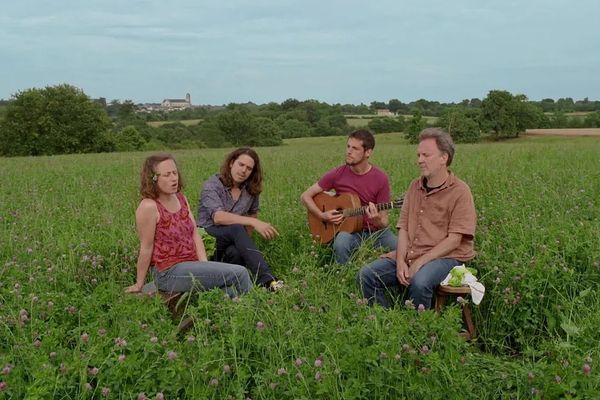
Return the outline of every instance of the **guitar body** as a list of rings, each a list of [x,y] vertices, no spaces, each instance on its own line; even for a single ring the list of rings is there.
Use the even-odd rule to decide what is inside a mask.
[[[308,217],[309,228],[314,239],[321,244],[329,243],[335,236],[338,232],[342,231],[352,233],[362,230],[363,224],[363,220],[362,216],[345,218],[342,223],[337,225],[332,223],[325,222],[316,217],[309,210]],[[345,209],[361,207],[360,199],[355,193],[344,193],[337,195],[332,195],[325,192],[321,192],[313,197],[315,203],[321,211],[337,210],[341,212]]]

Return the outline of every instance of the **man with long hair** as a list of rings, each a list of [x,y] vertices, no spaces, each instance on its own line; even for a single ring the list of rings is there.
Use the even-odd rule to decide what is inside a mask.
[[[270,290],[275,291],[283,287],[283,282],[275,277],[251,236],[252,231],[256,230],[262,237],[268,240],[274,239],[279,234],[274,226],[257,218],[259,210],[259,197],[262,190],[262,171],[259,158],[256,152],[252,148],[243,147],[235,150],[228,154],[220,168],[220,173],[212,176],[205,182],[201,191],[198,214],[196,222],[198,226],[203,227],[208,233],[217,239],[215,257],[217,261],[241,264],[249,270],[256,282]]]
[[[342,222],[344,216],[336,210],[320,210],[313,199],[318,194],[324,191],[335,190],[336,194],[345,193],[353,193],[359,196],[361,206],[367,206],[366,213],[363,218],[363,230],[359,233],[340,232],[334,237],[333,248],[336,260],[339,264],[346,264],[354,251],[366,238],[373,238],[376,246],[387,248],[392,250],[396,248],[396,236],[388,228],[388,211],[377,210],[376,204],[390,202],[390,188],[388,176],[380,169],[369,162],[369,158],[373,152],[375,145],[375,140],[372,133],[364,128],[353,132],[347,137],[345,164],[329,171],[303,193],[301,199],[308,211],[324,222],[338,224]]]

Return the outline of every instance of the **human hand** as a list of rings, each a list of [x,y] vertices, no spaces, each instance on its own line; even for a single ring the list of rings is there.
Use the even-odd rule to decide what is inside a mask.
[[[389,251],[391,252],[384,253],[379,256],[379,258],[388,258],[394,260],[396,259],[396,254],[397,254],[395,250],[393,251]]]
[[[409,286],[410,284],[410,279],[408,275],[408,268],[407,264],[403,261],[401,262],[397,262],[396,269],[396,277],[399,282],[403,285],[405,286]]]
[[[268,240],[270,240],[274,238],[279,235],[279,233],[274,226],[273,226],[269,223],[256,219],[254,222],[253,226],[256,231],[264,238]]]
[[[143,285],[138,285],[137,283],[135,284],[130,286],[124,289],[125,292],[128,293],[137,293],[141,292],[142,288]]]
[[[321,219],[326,222],[337,224],[341,223],[343,219],[343,213],[340,212],[336,210],[327,210],[329,211],[322,212],[321,215]]]

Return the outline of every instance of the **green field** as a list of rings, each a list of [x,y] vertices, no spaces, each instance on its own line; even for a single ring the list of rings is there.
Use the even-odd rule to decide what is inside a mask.
[[[157,128],[163,125],[167,124],[176,123],[180,123],[186,126],[196,125],[202,121],[204,120],[202,119],[191,119],[187,120],[167,121],[153,121],[147,122],[148,125],[152,127]]]
[[[109,398],[136,398],[141,391],[154,400],[160,391],[168,399],[184,398],[245,399],[384,399],[391,398],[444,399],[597,398],[600,388],[600,293],[600,141],[596,138],[527,137],[505,142],[459,145],[452,170],[471,185],[479,218],[476,239],[477,258],[471,263],[487,290],[481,306],[473,306],[479,337],[469,344],[460,337],[461,321],[459,305],[451,305],[439,316],[430,311],[419,313],[405,306],[401,298],[393,311],[367,307],[359,296],[355,280],[357,269],[378,254],[366,245],[348,266],[332,265],[330,249],[313,244],[306,226],[306,213],[299,200],[300,193],[328,169],[343,162],[345,137],[289,139],[281,147],[259,149],[266,175],[260,216],[275,225],[282,236],[271,242],[258,241],[272,267],[288,283],[285,290],[272,295],[258,288],[234,303],[217,291],[187,297],[182,305],[196,325],[181,338],[159,299],[144,299],[122,293],[123,288],[134,281],[137,240],[134,223],[139,170],[146,153],[124,153],[0,159],[3,180],[0,201],[0,398],[100,398],[110,390]],[[400,134],[379,135],[372,161],[389,173],[394,195],[401,194],[418,172],[415,163],[415,146],[407,144]],[[186,186],[184,191],[195,211],[201,183],[217,170],[227,149],[175,151]]]
[[[381,118],[375,115],[345,115],[348,125],[354,128],[360,128],[367,127],[370,120],[374,118]],[[430,125],[434,124],[438,119],[438,117],[430,116],[423,116],[423,119]],[[410,120],[411,115],[403,115],[406,121]]]

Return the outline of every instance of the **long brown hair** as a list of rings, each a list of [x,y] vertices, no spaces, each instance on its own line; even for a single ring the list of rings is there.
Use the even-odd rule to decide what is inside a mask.
[[[246,147],[242,147],[236,149],[227,155],[220,168],[220,177],[226,187],[233,187],[234,183],[231,173],[231,164],[242,155],[246,155],[252,158],[254,162],[254,167],[252,172],[245,182],[247,191],[252,195],[256,196],[262,192],[262,184],[263,176],[259,158],[257,153],[253,149]]]
[[[177,166],[177,163],[173,155],[166,153],[158,153],[149,156],[145,159],[140,175],[140,193],[143,198],[147,198],[154,199],[158,198],[159,192],[156,183],[158,176],[155,170],[156,166],[160,163],[167,160],[172,160],[175,164],[178,170],[178,192],[184,188],[181,172]]]

